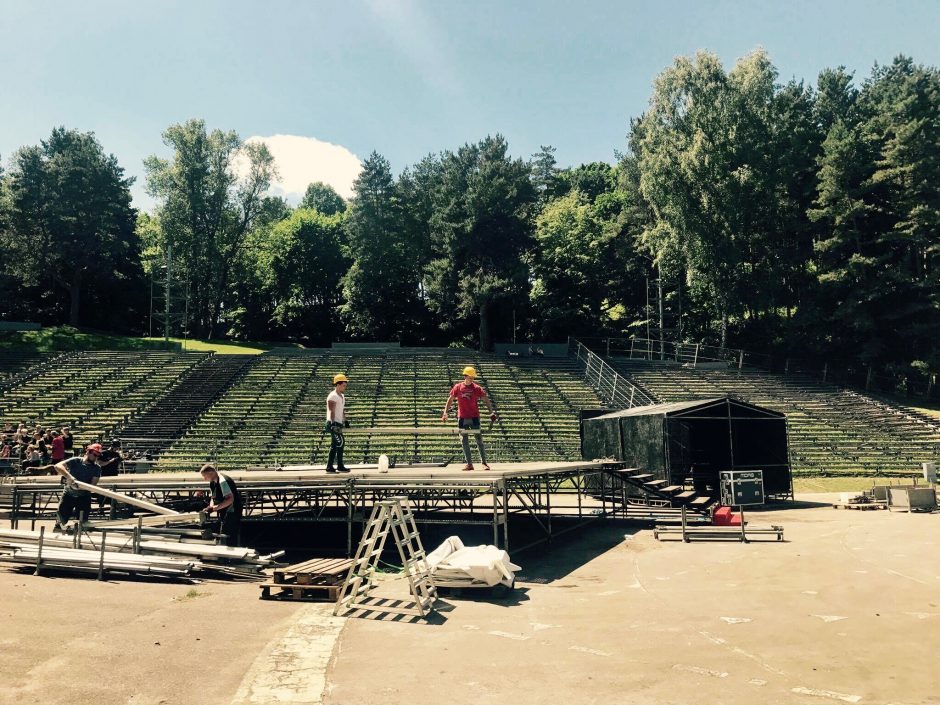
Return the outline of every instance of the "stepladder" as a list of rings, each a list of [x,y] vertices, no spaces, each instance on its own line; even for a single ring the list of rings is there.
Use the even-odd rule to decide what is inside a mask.
[[[339,592],[334,609],[334,616],[354,610],[366,610],[374,612],[393,612],[425,617],[433,610],[437,595],[413,513],[407,499],[402,496],[376,502],[366,523],[352,565]],[[413,602],[409,604],[394,600],[392,605],[384,604],[369,595],[377,585],[375,577],[379,567],[380,558],[390,534],[396,545]]]

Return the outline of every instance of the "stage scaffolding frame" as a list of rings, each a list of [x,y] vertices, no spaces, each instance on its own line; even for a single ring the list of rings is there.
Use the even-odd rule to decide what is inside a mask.
[[[352,556],[360,532],[376,502],[395,497],[408,497],[419,525],[491,526],[493,546],[520,551],[597,520],[626,516],[630,504],[616,472],[623,463],[586,462],[581,463],[545,464],[543,468],[477,473],[453,471],[409,474],[407,468],[394,469],[385,474],[319,475],[301,482],[293,478],[252,482],[238,481],[243,503],[243,522],[344,522],[346,526],[346,553]],[[124,481],[119,476],[101,484],[107,488],[171,508],[189,508],[208,490],[205,482],[196,480]],[[53,518],[62,486],[50,477],[48,483],[33,477],[30,483],[6,485],[5,492],[10,502],[10,528],[18,528],[19,522]],[[521,547],[510,544],[510,517],[529,517],[541,537]],[[573,519],[560,528],[553,519]]]

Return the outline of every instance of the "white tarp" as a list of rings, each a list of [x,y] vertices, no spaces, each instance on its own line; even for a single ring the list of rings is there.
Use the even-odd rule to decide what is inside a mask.
[[[458,536],[451,536],[426,557],[435,584],[444,587],[490,587],[500,584],[512,586],[515,572],[520,571],[521,567],[512,563],[508,554],[503,550],[491,545],[485,545],[466,547]]]

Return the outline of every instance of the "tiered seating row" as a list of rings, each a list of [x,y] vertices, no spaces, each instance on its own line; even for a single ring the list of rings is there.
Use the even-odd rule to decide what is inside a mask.
[[[921,462],[940,460],[940,431],[905,414],[900,410],[855,392],[798,375],[783,376],[757,370],[685,368],[677,365],[615,359],[610,361],[614,367],[642,385],[663,401],[703,398],[732,394],[752,403],[787,413],[793,471],[807,473],[876,474],[881,473],[908,474],[917,472]]]
[[[345,372],[351,380],[347,395],[347,411],[353,427],[441,426],[440,414],[451,385],[459,380],[462,366],[474,364],[501,417],[486,438],[491,454],[503,460],[578,459],[578,408],[602,406],[598,397],[581,379],[576,366],[569,360],[516,362],[465,351],[402,349],[388,352],[327,351],[300,355],[269,353],[255,359],[240,378],[207,410],[180,440],[161,454],[160,465],[166,468],[187,467],[211,459],[230,467],[325,462],[330,439],[323,431],[326,399],[334,373]],[[370,436],[350,433],[345,462],[374,462],[381,453],[405,462],[436,462],[460,457],[459,443],[452,437],[377,433]]]
[[[50,427],[70,426],[79,445],[103,438],[149,405],[175,383],[178,378],[204,358],[204,354],[164,352],[98,352],[77,353],[58,358],[41,373],[28,378],[4,391],[0,403],[0,423],[39,425]]]

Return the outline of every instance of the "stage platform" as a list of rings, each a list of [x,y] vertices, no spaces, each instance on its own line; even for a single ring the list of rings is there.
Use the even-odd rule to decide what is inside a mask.
[[[510,516],[522,516],[535,522],[542,540],[549,540],[560,532],[552,527],[552,518],[564,517],[577,520],[566,522],[565,530],[600,518],[625,515],[628,503],[615,471],[623,464],[598,461],[493,463],[490,470],[462,471],[463,464],[400,466],[382,472],[374,465],[352,466],[349,473],[326,473],[324,466],[296,466],[223,471],[235,480],[243,499],[243,522],[345,522],[347,554],[353,552],[358,533],[376,501],[395,496],[407,496],[420,524],[485,525],[492,528],[492,544],[508,550],[510,546]],[[206,483],[197,472],[130,474],[102,478],[99,486],[182,511],[188,511],[205,505]],[[5,478],[0,487],[0,502],[8,506],[11,527],[16,528],[20,522],[53,517],[62,487],[57,478],[49,476]]]

